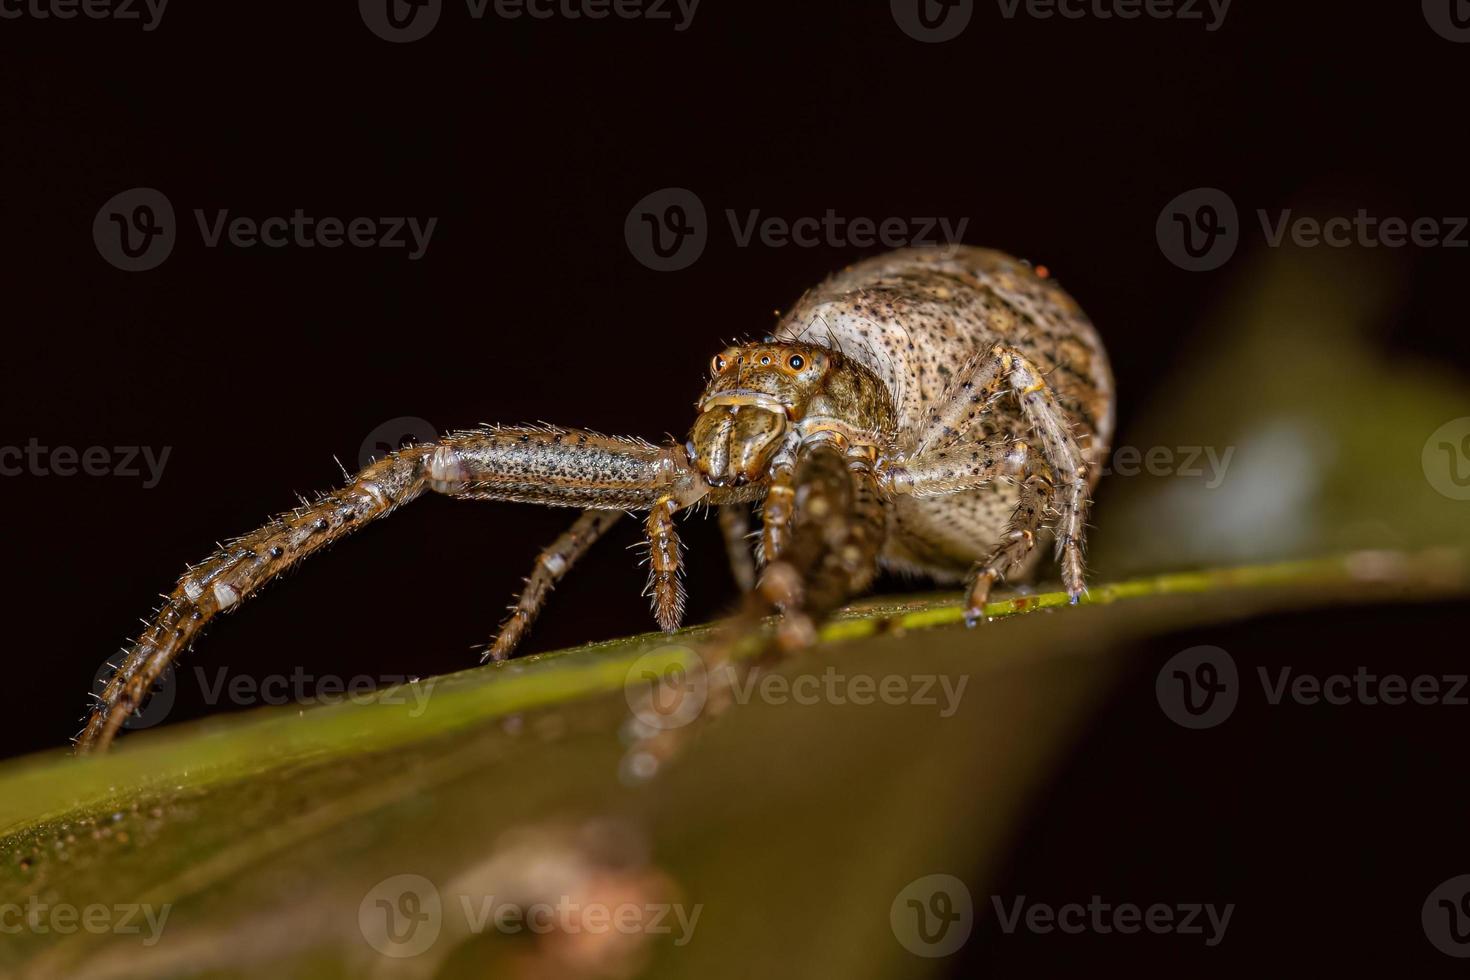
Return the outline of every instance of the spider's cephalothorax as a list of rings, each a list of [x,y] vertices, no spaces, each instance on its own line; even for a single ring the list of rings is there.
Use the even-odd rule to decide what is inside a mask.
[[[390,454],[357,473],[347,485],[230,542],[184,575],[117,667],[78,740],[79,752],[106,747],[155,682],[217,613],[230,611],[296,562],[427,491],[468,499],[494,499],[579,508],[582,515],[538,557],[525,589],[485,656],[499,661],[509,656],[560,577],[627,510],[646,512],[651,602],[661,627],[676,629],[684,612],[675,514],[701,502],[719,505],[733,570],[754,611],[780,610],[779,644],[788,648],[810,642],[821,619],[869,584],[880,566],[945,582],[968,580],[967,619],[978,620],[993,584],[1033,569],[1040,536],[1052,537],[1064,586],[1074,599],[1084,591],[1082,550],[1089,496],[1112,437],[1113,387],[1106,353],[1082,310],[1055,283],[1001,252],[959,248],[897,251],[851,266],[805,294],[764,343],[735,345],[715,356],[690,436],[683,446],[546,426],[471,429]],[[759,573],[747,540],[750,504],[760,502]]]
[[[866,447],[871,453],[891,439],[894,426],[893,408],[888,392],[870,371],[839,352],[811,344],[771,341],[728,348],[711,360],[711,380],[697,406],[700,412],[686,446],[688,458],[712,487],[736,486],[766,479],[773,465],[793,462],[796,448],[820,435],[847,445]]]

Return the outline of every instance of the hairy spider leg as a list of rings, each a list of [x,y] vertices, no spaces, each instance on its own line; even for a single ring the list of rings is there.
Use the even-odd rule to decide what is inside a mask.
[[[535,621],[553,589],[578,561],[623,515],[621,511],[585,510],[571,526],[537,555],[531,573],[525,580],[525,587],[512,607],[510,616],[503,622],[481,660],[500,661],[508,659]]]
[[[742,593],[750,591],[754,586],[756,579],[756,566],[749,542],[751,528],[749,507],[742,504],[725,504],[718,507],[719,522],[726,548],[732,576]]]
[[[179,658],[216,614],[233,610],[286,569],[364,525],[387,515],[428,489],[464,499],[490,499],[609,510],[643,510],[670,496],[686,506],[710,492],[679,447],[547,426],[490,428],[452,433],[436,443],[410,447],[391,454],[361,470],[345,487],[275,518],[261,528],[232,541],[184,575],[119,666],[95,704],[75,745],[79,754],[106,749],[165,669]]]
[[[1008,395],[1016,401],[1032,438],[1039,446],[1042,460],[1050,470],[1055,491],[1048,503],[1056,508],[1055,555],[1061,567],[1062,584],[1075,604],[1085,590],[1084,561],[1085,520],[1089,504],[1087,463],[1057,398],[1037,367],[1020,350],[996,344],[986,355],[972,360],[960,374],[948,398],[932,414],[917,444],[920,448],[904,468],[911,473],[923,473],[945,458],[940,456],[985,418],[995,395]],[[988,559],[977,564],[972,573],[978,581],[990,564]],[[896,492],[920,492],[917,479],[913,488],[895,487]],[[927,480],[930,487],[942,486],[941,481]],[[958,480],[956,489],[971,489]],[[1022,528],[1010,525],[1008,532]]]

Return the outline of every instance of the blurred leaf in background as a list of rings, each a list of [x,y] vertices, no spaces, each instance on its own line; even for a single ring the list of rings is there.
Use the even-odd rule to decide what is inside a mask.
[[[1432,365],[1387,363],[1364,343],[1364,324],[1392,314],[1394,273],[1366,252],[1272,250],[1244,269],[1240,292],[1121,446],[1139,449],[1138,475],[1112,474],[1098,497],[1093,604],[1049,613],[1054,595],[1025,595],[993,611],[1043,610],[962,629],[955,597],[869,600],[828,632],[845,638],[783,663],[718,721],[698,717],[683,731],[680,752],[651,779],[629,778],[627,720],[649,656],[668,657],[667,637],[634,638],[422,682],[422,699],[390,690],[374,703],[251,712],[129,736],[112,756],[78,761],[57,753],[0,767],[0,902],[25,911],[25,926],[0,940],[0,973],[35,977],[302,976],[327,977],[912,976],[943,969],[943,954],[964,942],[1027,801],[1085,722],[1130,645],[1166,630],[1339,601],[1403,602],[1464,593],[1465,503],[1438,490],[1425,448],[1434,432],[1470,407],[1462,380],[1438,375]],[[1189,571],[1367,549],[1407,549],[1200,574]],[[1177,568],[1181,573],[1108,590],[1103,583]]]
[[[1203,332],[1206,342],[1185,355],[1180,369],[1121,438],[1100,499],[1093,541],[1095,571],[1107,575],[1338,552],[1358,548],[1408,548],[1465,543],[1470,534],[1465,504],[1470,484],[1461,493],[1454,482],[1456,458],[1438,445],[1457,418],[1470,435],[1470,391],[1465,381],[1430,361],[1389,360],[1369,343],[1370,328],[1391,318],[1403,298],[1399,263],[1384,250],[1276,248],[1240,261],[1240,287]],[[1459,464],[1470,474],[1470,456]]]

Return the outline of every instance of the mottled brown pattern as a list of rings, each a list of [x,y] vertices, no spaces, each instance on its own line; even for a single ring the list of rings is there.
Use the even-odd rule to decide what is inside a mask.
[[[967,616],[978,618],[993,583],[1032,568],[1037,534],[1053,536],[1064,585],[1075,599],[1083,590],[1083,546],[1088,499],[1112,434],[1113,392],[1107,357],[1091,324],[1062,289],[1000,252],[962,248],[939,251],[903,250],[853,265],[803,296],[768,341],[736,345],[715,356],[688,442],[663,444],[545,425],[467,430],[391,454],[360,471],[345,487],[272,520],[189,569],[118,666],[78,740],[78,751],[105,748],[151,687],[217,613],[231,611],[290,566],[428,490],[466,499],[490,499],[579,508],[585,513],[539,559],[525,591],[487,656],[508,657],[556,582],[624,510],[646,511],[650,593],[660,627],[677,628],[685,606],[675,516],[700,503],[721,506],[736,579],[750,580],[744,518],[747,504],[763,501],[759,575],[739,622],[752,623],[773,606],[784,613],[777,641],[786,650],[811,642],[823,617],[870,584],[879,564],[946,582],[970,575]]]
[[[875,373],[892,394],[900,451],[913,454],[933,417],[948,401],[961,408],[988,409],[982,440],[995,452],[1018,439],[1026,439],[1030,428],[1018,406],[988,390],[955,400],[953,388],[965,367],[985,358],[997,343],[1019,350],[1033,363],[1050,386],[1088,465],[1087,485],[1094,485],[1113,434],[1113,384],[1107,355],[1095,330],[1078,306],[1056,283],[1038,277],[1030,267],[998,251],[964,247],[953,249],[904,249],[855,264],[808,292],[782,320],[774,335],[837,347]],[[902,496],[894,501],[895,516],[882,559],[888,567],[945,581],[958,581],[973,563],[985,558],[1002,534],[1019,499],[1015,484],[1001,483],[987,488],[943,497]]]

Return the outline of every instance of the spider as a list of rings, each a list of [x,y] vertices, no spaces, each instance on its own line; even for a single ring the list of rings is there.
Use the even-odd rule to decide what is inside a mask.
[[[230,611],[292,565],[429,490],[463,499],[505,500],[581,509],[573,525],[538,556],[526,587],[484,657],[508,659],[558,581],[625,512],[643,512],[649,552],[648,592],[658,626],[672,632],[682,621],[685,600],[675,516],[699,504],[717,505],[735,579],[754,602],[782,613],[772,642],[783,651],[810,645],[823,618],[870,585],[880,567],[949,584],[967,580],[966,620],[977,622],[994,584],[1033,571],[1039,537],[1051,537],[1064,586],[1074,603],[1085,590],[1083,549],[1089,497],[1113,433],[1113,383],[1107,356],[1093,327],[1074,301],[1042,272],[994,250],[961,248],[899,250],[852,265],[806,293],[764,341],[733,344],[714,356],[688,441],[663,444],[554,426],[482,427],[392,452],[358,472],[346,485],[233,540],[182,577],[109,681],[77,741],[78,752],[105,749],[156,681],[218,613]],[[759,503],[761,523],[754,555],[748,543],[751,505]]]

